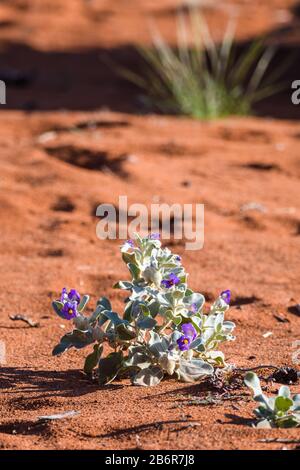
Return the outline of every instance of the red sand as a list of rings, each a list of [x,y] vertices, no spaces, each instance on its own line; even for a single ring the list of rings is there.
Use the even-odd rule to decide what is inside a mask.
[[[207,392],[205,385],[188,385],[169,380],[152,389],[132,387],[125,380],[100,389],[85,378],[81,371],[86,350],[71,352],[57,359],[51,356],[51,349],[69,326],[52,313],[50,303],[64,285],[75,287],[95,300],[101,295],[110,296],[116,309],[122,309],[123,294],[112,289],[112,284],[128,275],[118,253],[119,241],[99,241],[96,236],[95,206],[104,202],[118,204],[118,195],[127,194],[129,201],[150,204],[158,194],[162,203],[205,203],[205,247],[197,252],[185,251],[183,241],[172,245],[182,256],[193,289],[204,293],[209,301],[223,289],[231,288],[235,305],[228,311],[228,319],[237,322],[236,341],[224,347],[229,362],[245,367],[261,364],[292,365],[293,342],[300,339],[299,317],[291,307],[300,302],[299,284],[300,264],[299,162],[300,130],[298,122],[265,118],[233,118],[206,123],[176,117],[144,116],[105,110],[81,111],[81,102],[92,103],[99,86],[111,92],[113,109],[129,109],[127,102],[114,101],[114,83],[94,81],[98,64],[86,57],[88,68],[74,66],[81,63],[78,48],[102,48],[147,40],[146,29],[141,22],[145,11],[153,14],[168,38],[172,41],[172,1],[145,1],[142,8],[136,8],[138,1],[127,2],[37,1],[15,1],[1,3],[0,12],[2,53],[10,65],[29,70],[30,60],[41,70],[31,88],[10,88],[7,106],[0,111],[1,176],[0,209],[1,239],[0,338],[7,346],[7,362],[0,370],[0,447],[7,449],[119,449],[140,447],[146,449],[263,449],[282,448],[284,444],[259,442],[264,438],[298,438],[298,430],[255,430],[248,424],[254,405],[244,388],[235,393],[246,393],[245,397],[210,406],[189,406],[185,403],[190,396],[204,397]],[[294,2],[274,0],[270,2],[233,2],[244,10],[238,38],[245,38],[278,28],[278,20]],[[67,72],[64,60],[92,85],[76,94],[80,87],[64,91],[60,78]],[[80,416],[45,425],[36,424],[36,417],[69,410],[80,410]],[[8,319],[15,314],[23,314],[41,323],[38,329]],[[223,21],[224,9],[208,9],[207,13],[213,25]],[[69,127],[92,120],[98,122],[97,128],[70,132]],[[30,113],[6,109],[28,104],[33,98],[39,110]],[[241,211],[241,206],[251,202],[262,204],[267,211]],[[49,59],[52,81],[57,61],[57,82],[47,81],[47,69],[42,69]],[[287,31],[286,43],[295,39],[296,27]],[[46,143],[38,136],[53,129]],[[56,52],[68,49],[68,56],[56,58]],[[66,110],[56,110],[61,99]],[[268,385],[268,392],[274,392],[278,386]],[[262,335],[269,331],[274,333],[266,339]],[[275,315],[285,318],[286,322],[279,322]],[[118,89],[117,98],[126,92]],[[186,427],[189,421],[199,425]]]

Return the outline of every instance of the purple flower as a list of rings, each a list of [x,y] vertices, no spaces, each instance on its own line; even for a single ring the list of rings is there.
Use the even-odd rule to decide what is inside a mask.
[[[166,288],[171,288],[171,287],[180,283],[180,279],[173,273],[172,273],[170,274],[169,274],[168,278],[161,281],[161,285]]]
[[[220,297],[226,302],[229,306],[231,297],[231,292],[230,290],[226,290],[222,292],[221,291]]]
[[[62,289],[61,297],[60,299],[63,304],[61,311],[62,316],[66,319],[69,320],[77,316],[78,314],[77,307],[80,301],[80,295],[76,289],[72,289],[68,292],[66,288]]]
[[[181,328],[185,336],[186,336],[190,337],[192,341],[196,338],[197,334],[197,332],[195,328],[192,323],[186,323],[182,324]]]
[[[192,324],[193,323],[184,323],[181,327],[183,334],[177,341],[178,346],[181,351],[185,351],[189,349],[190,345],[194,340],[197,336],[197,334],[196,330]]]
[[[62,302],[67,301],[68,293],[67,294],[67,289],[64,287],[62,290],[60,300]]]
[[[177,260],[175,261],[181,262],[182,258],[180,257],[182,256],[176,255],[175,259]]]
[[[62,316],[66,319],[69,320],[77,316],[78,314],[77,309],[77,305],[74,301],[74,303],[68,301],[68,302],[65,303],[62,308],[61,311]]]
[[[178,346],[181,351],[185,351],[189,349],[190,341],[190,339],[184,336],[181,336],[177,341]]]
[[[160,233],[154,233],[150,234],[149,238],[152,240],[160,240]]]
[[[124,242],[124,243],[121,247],[121,252],[126,252],[131,249],[134,248],[134,241],[131,239],[128,240]]]
[[[68,294],[68,298],[72,301],[74,301],[78,303],[80,302],[80,297],[81,299],[80,295],[76,289],[71,289]]]

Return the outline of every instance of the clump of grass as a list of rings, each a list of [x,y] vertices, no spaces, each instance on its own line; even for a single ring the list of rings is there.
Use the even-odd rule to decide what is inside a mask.
[[[138,47],[138,51],[144,60],[144,69],[141,73],[137,73],[132,70],[121,68],[119,70],[123,77],[132,82],[144,90],[147,102],[164,113],[179,114],[186,115],[201,119],[210,119],[223,117],[231,115],[243,115],[251,113],[253,104],[260,100],[277,92],[280,87],[274,83],[276,72],[272,75],[272,83],[266,81],[267,72],[275,51],[274,47],[266,47],[262,39],[253,41],[243,53],[237,54],[234,42],[235,28],[233,22],[229,22],[221,43],[216,43],[211,36],[209,28],[202,17],[195,9],[191,9],[187,18],[178,13],[177,38],[177,44],[175,49],[171,48],[156,29],[153,33],[153,48]]]

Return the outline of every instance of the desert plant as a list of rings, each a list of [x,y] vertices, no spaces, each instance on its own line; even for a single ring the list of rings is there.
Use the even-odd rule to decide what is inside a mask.
[[[264,428],[279,427],[281,428],[300,427],[300,394],[295,395],[292,397],[289,387],[284,385],[280,387],[277,397],[268,397],[263,393],[258,376],[252,372],[248,372],[246,375],[244,380],[246,385],[253,391],[255,401],[259,403],[258,409],[253,410],[258,419],[257,427]]]
[[[186,115],[201,119],[209,119],[222,117],[230,115],[242,115],[250,113],[254,103],[277,92],[282,87],[273,82],[279,77],[276,71],[272,77],[272,82],[266,80],[266,73],[274,53],[274,47],[265,45],[262,39],[253,41],[241,54],[237,55],[234,44],[235,28],[232,22],[229,22],[220,45],[215,42],[206,23],[200,14],[192,7],[188,21],[182,14],[178,14],[177,41],[176,49],[172,49],[163,38],[157,29],[153,28],[153,48],[145,47],[136,48],[144,60],[144,70],[140,73],[121,67],[116,67],[123,77],[134,83],[146,92],[144,99],[153,104],[162,112]]]
[[[224,315],[229,307],[230,291],[223,291],[207,312],[204,311],[204,296],[191,290],[187,285],[187,275],[181,263],[181,257],[162,247],[157,233],[144,238],[137,235],[135,240],[128,240],[121,248],[122,257],[131,274],[131,281],[119,281],[114,287],[129,291],[129,296],[125,301],[124,313],[122,317],[113,310],[109,300],[103,297],[98,300],[95,311],[90,316],[84,316],[83,312],[89,299],[86,295],[81,298],[77,291],[63,289],[60,299],[52,303],[55,312],[61,317],[68,320],[72,319],[75,327],[73,331],[63,336],[52,352],[57,356],[72,347],[79,349],[94,343],[93,350],[85,360],[84,371],[90,375],[97,366],[99,384],[107,384],[118,376],[129,375],[135,385],[157,385],[165,375],[174,376],[181,381],[192,382],[213,374],[215,367],[227,367],[223,353],[217,349],[220,343],[234,339],[232,335],[235,323],[224,320]],[[103,346],[105,342],[114,351],[103,358]]]

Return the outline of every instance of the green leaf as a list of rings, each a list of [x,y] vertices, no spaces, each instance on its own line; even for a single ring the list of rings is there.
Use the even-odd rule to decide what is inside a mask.
[[[133,306],[134,301],[128,301],[125,305],[124,310],[124,314],[123,316],[124,320],[128,321],[129,323],[132,319],[132,315],[131,317]]]
[[[206,356],[208,357],[218,365],[220,366],[224,366],[225,364],[225,357],[223,352],[221,351],[217,351],[213,350],[215,351],[209,351],[208,355]]]
[[[94,342],[91,331],[83,331],[74,329],[73,332],[67,334],[62,337],[60,343],[54,347],[53,352],[52,350],[52,355],[56,355],[61,354],[71,347],[75,347],[76,349],[80,349]]]
[[[188,299],[188,297],[189,297],[194,294],[193,290],[189,288],[187,288],[185,294],[185,298]]]
[[[156,287],[159,287],[161,283],[162,278],[161,274],[159,270],[152,266],[149,266],[145,268],[145,269],[141,274],[144,279],[146,282],[151,284],[154,283]]]
[[[158,315],[160,306],[159,302],[157,300],[153,300],[147,304],[148,308],[152,317],[154,318]]]
[[[215,330],[217,333],[221,333],[224,319],[224,313],[218,313],[215,318],[215,325],[214,323]],[[221,341],[224,338],[220,338]]]
[[[254,373],[252,372],[248,372],[245,376],[244,381],[247,386],[253,391],[255,401],[256,401],[261,404],[271,412],[273,412],[273,409],[271,400],[267,396],[263,394],[258,376]]]
[[[105,315],[104,314],[105,311],[101,311],[103,312],[98,315],[98,326],[101,327],[105,324],[108,320],[107,316]]]
[[[300,416],[295,414],[294,415],[292,414],[293,415],[289,415],[282,417],[284,418],[277,419],[275,422],[277,427],[278,426],[280,428],[287,428],[300,427]]]
[[[95,367],[96,367],[102,354],[103,350],[103,346],[98,344],[95,344],[93,348],[93,352],[86,357],[84,367],[84,372],[88,375],[90,375]]]
[[[120,281],[116,283],[115,283],[113,287],[114,288],[118,288],[124,290],[131,290],[133,286],[131,282],[125,281]]]
[[[79,312],[82,312],[85,308],[89,300],[89,295],[83,295],[83,296],[79,304],[77,309],[78,309]]]
[[[138,367],[142,369],[143,368],[149,367],[151,364],[151,359],[145,352],[144,348],[140,346],[131,346],[128,351],[129,353],[128,357],[125,363],[123,364],[127,367]]]
[[[253,392],[255,397],[262,394],[262,391],[259,379],[257,375],[253,372],[248,372],[245,376],[244,381],[247,387],[248,386]]]
[[[205,343],[204,345],[203,340],[200,336],[199,338],[197,338],[191,343],[189,348],[191,349],[195,349],[199,352],[201,352],[205,351]]]
[[[297,394],[293,396],[293,410],[298,412],[299,410],[300,412],[300,394]]]
[[[80,349],[94,342],[94,340],[91,332],[89,331],[83,331],[75,329],[70,335],[70,336],[72,343],[72,347],[73,345],[76,349]]]
[[[140,277],[140,270],[137,265],[132,263],[128,263],[127,266],[134,280],[138,280]]]
[[[278,392],[278,396],[285,397],[285,398],[289,398],[291,397],[291,393],[289,387],[284,385],[282,386],[281,386]]]
[[[236,326],[234,322],[230,321],[224,321],[222,331],[223,333],[228,334],[232,332],[235,328]]]
[[[169,343],[164,337],[162,338],[159,334],[152,330],[150,332],[149,348],[150,350],[154,355],[156,357],[160,357],[162,353],[166,352],[168,351]]]
[[[121,369],[123,364],[123,352],[113,352],[104,358],[100,359],[98,368],[99,376],[98,380],[100,385],[104,385],[109,383],[114,380],[118,373]]]
[[[268,419],[264,419],[260,421],[259,421],[256,426],[257,429],[270,429],[272,427],[270,421]]]
[[[136,338],[136,332],[131,329],[123,323],[120,324],[116,326],[118,338],[122,341],[129,341],[135,338]]]
[[[135,257],[135,253],[134,252],[132,253],[122,252],[122,258],[123,260],[126,264],[127,265],[130,263],[134,263],[134,265],[136,261]]]
[[[166,318],[170,320],[177,326],[182,322],[182,317],[179,315],[176,316],[174,315],[172,310],[170,309],[171,310],[166,310],[165,315]]]
[[[193,294],[187,295],[188,290],[187,292],[186,290],[186,294],[184,298],[184,302],[188,308],[189,307],[192,305],[196,307],[196,312],[199,312],[202,308],[205,302],[205,298],[202,294],[198,293],[191,293]]]
[[[153,386],[158,385],[163,378],[164,375],[162,370],[159,366],[155,366],[151,366],[146,368],[141,369],[134,377],[133,379],[133,383],[134,385],[145,386]]]
[[[105,297],[101,297],[97,302],[96,307],[96,309],[92,314],[89,320],[90,323],[92,323],[97,320],[98,320],[98,324],[99,326],[103,326],[108,319],[107,318],[107,317],[102,315],[103,312],[112,308],[109,300]]]
[[[150,317],[151,317],[151,314],[149,309],[147,305],[141,303],[140,305],[139,303],[140,311],[145,315],[143,316]]]
[[[214,370],[212,366],[206,362],[199,359],[193,359],[189,360],[181,359],[179,369],[176,370],[177,375],[179,380],[192,383],[199,380],[208,375],[212,375]]]
[[[279,411],[286,412],[293,406],[293,401],[289,398],[282,396],[278,396],[275,400],[275,410]]]
[[[97,306],[102,307],[103,310],[110,310],[112,309],[111,304],[108,298],[107,298],[103,296],[97,302]]]
[[[173,299],[172,294],[164,293],[166,294],[158,293],[157,298],[158,302],[163,306],[169,307],[173,305]]]
[[[129,323],[125,320],[121,319],[117,313],[112,311],[106,311],[108,310],[104,311],[103,310],[103,315],[107,317],[113,324],[115,326],[117,326],[121,324],[125,324]]]
[[[184,298],[185,292],[183,290],[177,289],[175,290],[174,290],[173,294],[173,298],[179,300]]]
[[[67,337],[63,337],[59,343],[53,348],[52,353],[53,356],[59,355],[63,353],[67,350],[73,345]]]
[[[61,310],[62,310],[64,304],[61,302],[57,300],[52,302],[52,306],[56,314],[60,317],[64,319],[65,319],[65,316],[61,314]]]
[[[195,328],[198,333],[201,333],[202,320],[203,319],[195,315],[193,315],[190,319],[191,322]]]
[[[174,373],[176,366],[176,358],[170,354],[166,353],[165,353],[159,358],[158,362],[160,366],[168,375],[172,376]]]
[[[137,327],[141,329],[153,329],[156,325],[157,324],[156,320],[151,317],[145,317],[143,318],[138,320],[137,323]]]

